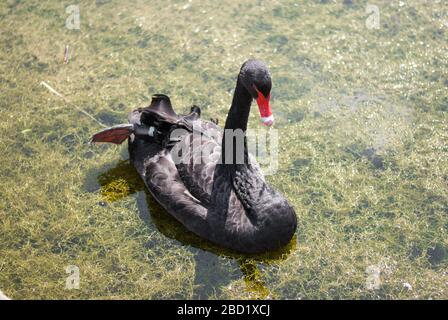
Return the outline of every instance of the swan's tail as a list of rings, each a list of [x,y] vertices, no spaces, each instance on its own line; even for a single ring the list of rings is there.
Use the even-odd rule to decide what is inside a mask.
[[[164,95],[158,94],[153,96],[150,106],[134,110],[129,117],[130,124],[122,124],[107,128],[93,135],[90,141],[92,143],[104,142],[109,143],[120,144],[133,135],[140,138],[149,139],[165,147],[178,141],[170,136],[173,130],[181,128],[191,132],[193,129],[192,122],[199,119],[201,111],[199,107],[195,106],[191,107],[191,112],[187,115],[177,115],[174,111],[171,105],[170,98]]]

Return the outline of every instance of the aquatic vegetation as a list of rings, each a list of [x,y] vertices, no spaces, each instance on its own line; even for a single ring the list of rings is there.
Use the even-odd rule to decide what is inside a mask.
[[[381,15],[379,30],[366,28],[366,1],[245,1],[241,2],[151,1],[79,1],[80,30],[65,28],[68,3],[18,0],[0,2],[0,158],[0,289],[10,298],[99,298],[103,299],[230,298],[316,299],[448,298],[448,136],[448,93],[447,18],[447,1],[375,1]],[[126,146],[88,145],[89,136],[102,127],[87,114],[108,125],[124,122],[128,111],[148,103],[153,92],[169,94],[177,111],[188,111],[193,102],[202,108],[204,118],[217,118],[222,125],[229,107],[237,69],[249,56],[267,61],[273,77],[273,107],[279,132],[279,170],[267,179],[293,203],[299,219],[297,235],[289,249],[272,257],[241,256],[210,245],[183,229],[145,193],[143,185],[127,162]],[[80,271],[80,289],[66,289],[66,266],[77,265]],[[379,270],[379,287],[368,287],[373,270]],[[252,110],[249,127],[260,127],[258,113]],[[64,100],[39,84],[44,81],[63,95]],[[70,47],[68,63],[64,63],[66,45]]]

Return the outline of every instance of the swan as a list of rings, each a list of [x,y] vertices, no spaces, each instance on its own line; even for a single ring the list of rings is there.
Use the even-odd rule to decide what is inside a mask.
[[[249,154],[245,135],[252,101],[256,99],[263,124],[270,127],[274,121],[270,101],[270,94],[272,85],[270,73],[265,63],[258,60],[248,60],[242,66],[238,75],[232,103],[223,130],[214,121],[205,121],[200,118],[200,109],[194,105],[188,115],[177,115],[173,109],[169,97],[162,94],[153,95],[150,106],[132,111],[128,117],[129,123],[111,127],[93,135],[91,142],[106,142],[119,144],[128,139],[128,147],[130,160],[152,195],[168,212],[188,229],[199,236],[221,246],[243,253],[260,253],[278,249],[286,245],[294,235],[297,225],[297,218],[294,209],[282,195],[267,183],[255,159]],[[240,147],[235,141],[242,141]]]

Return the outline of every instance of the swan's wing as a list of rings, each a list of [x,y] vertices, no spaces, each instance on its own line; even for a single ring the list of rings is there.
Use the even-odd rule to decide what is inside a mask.
[[[174,146],[171,152],[179,175],[189,192],[206,206],[210,203],[210,196],[212,191],[214,174],[215,168],[221,154],[221,147],[216,140],[208,138],[199,134],[194,133],[183,136],[181,141]]]
[[[169,152],[165,150],[147,160],[144,181],[149,190],[156,200],[174,217],[188,229],[199,236],[219,244],[227,243],[237,250],[246,251],[252,247],[256,247],[256,243],[249,243],[247,239],[255,238],[250,235],[254,232],[253,224],[249,216],[245,214],[244,207],[232,187],[227,181],[225,175],[218,173],[217,181],[213,194],[214,207],[210,208],[205,207],[202,202],[190,193],[177,171]]]
[[[186,187],[194,197],[198,199],[203,205],[207,206],[210,202],[210,196],[212,191],[214,174],[215,168],[221,154],[221,149],[222,131],[215,123],[208,121],[197,120],[192,123],[193,132],[182,136],[180,141],[175,145],[171,151],[174,162],[181,178]]]
[[[213,123],[208,121],[200,121],[201,129],[205,134],[204,136],[195,132],[183,136],[182,140],[172,149],[172,153],[175,164],[181,178],[187,188],[195,198],[199,199],[206,207],[211,201],[211,195],[213,187],[213,181],[215,174],[215,168],[221,156],[221,152],[222,130]],[[254,174],[264,182],[264,177],[260,167],[253,155],[249,153],[249,158]]]
[[[181,116],[187,121],[189,121],[191,122],[196,120],[200,118],[201,113],[201,109],[198,106],[194,105],[193,105],[189,114]]]
[[[169,152],[164,150],[153,157],[146,160],[145,165],[144,180],[147,187],[154,197],[166,210],[191,231],[201,236],[205,236],[202,231],[210,230],[207,220],[207,209],[201,205],[200,201],[190,194],[179,175]]]
[[[223,131],[218,125],[210,121],[206,121],[200,120],[199,121],[195,121],[193,124],[194,127],[199,127],[201,132],[207,137],[214,140],[220,145],[222,141]]]
[[[169,124],[175,124],[179,120],[179,116],[175,112],[172,107],[171,102],[168,96],[161,94],[156,94],[152,96],[151,104],[147,107],[141,109],[141,123],[149,126],[153,126],[155,122],[161,122]]]

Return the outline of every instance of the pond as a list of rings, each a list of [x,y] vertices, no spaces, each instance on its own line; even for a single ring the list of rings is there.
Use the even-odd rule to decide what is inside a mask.
[[[0,289],[13,299],[400,299],[448,299],[448,1],[388,1],[309,0],[299,1],[156,1],[130,0],[65,1],[9,0],[0,3],[0,162]],[[127,122],[129,111],[149,104],[153,93],[169,94],[175,110],[186,114],[194,103],[202,108],[202,118],[225,122],[240,65],[249,58],[264,60],[269,67],[273,81],[272,103],[279,146],[275,169],[266,179],[294,205],[298,220],[298,230],[288,247],[263,255],[241,255],[213,245],[193,235],[164,211],[147,191],[130,163],[126,145],[89,145],[91,135],[104,127]],[[269,130],[261,126],[257,109],[252,109],[248,127],[262,134]],[[80,281],[73,287],[73,275]]]

